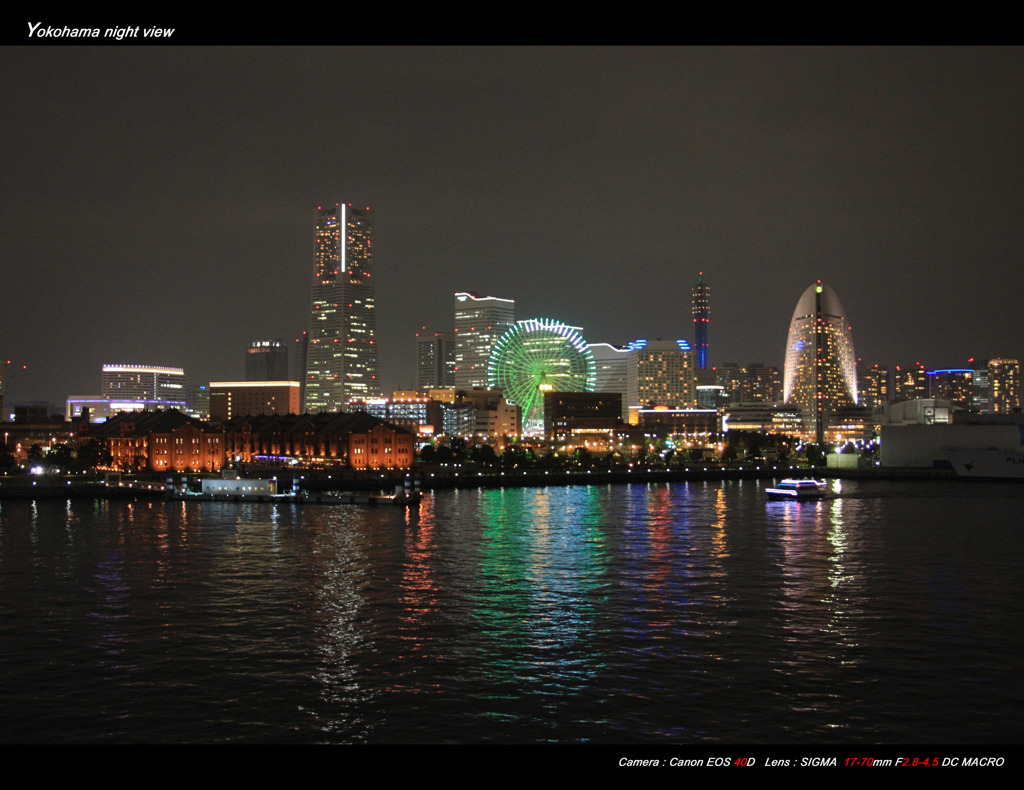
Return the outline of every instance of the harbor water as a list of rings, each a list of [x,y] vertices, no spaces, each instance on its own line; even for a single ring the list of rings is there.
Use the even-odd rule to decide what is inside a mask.
[[[453,490],[428,494],[417,508],[206,502],[0,501],[0,741],[8,743],[586,744],[989,744],[1014,742],[1024,730],[1024,627],[1023,486],[1012,484],[833,480],[822,501],[767,502],[764,482],[747,481]]]

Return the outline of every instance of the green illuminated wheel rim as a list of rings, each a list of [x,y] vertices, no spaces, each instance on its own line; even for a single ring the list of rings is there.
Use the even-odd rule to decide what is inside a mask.
[[[489,357],[487,374],[489,387],[503,389],[506,399],[522,408],[523,434],[543,432],[543,393],[548,390],[559,392],[593,392],[596,384],[596,365],[592,351],[577,329],[550,319],[531,319],[513,324],[496,342]]]

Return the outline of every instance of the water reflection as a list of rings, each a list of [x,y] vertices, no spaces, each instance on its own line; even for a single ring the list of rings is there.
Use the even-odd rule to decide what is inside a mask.
[[[841,742],[997,740],[1022,724],[1019,701],[1020,601],[1019,490],[841,484],[823,501],[766,505],[759,483],[679,484],[453,491],[428,496],[417,510],[212,503],[0,503],[0,735],[5,740],[392,742]]]

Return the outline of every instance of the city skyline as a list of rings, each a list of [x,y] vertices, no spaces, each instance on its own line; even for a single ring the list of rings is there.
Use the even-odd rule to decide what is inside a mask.
[[[780,365],[794,289],[819,278],[835,287],[856,321],[858,356],[871,364],[964,367],[969,358],[1024,357],[1024,320],[1016,306],[1024,155],[1019,149],[1024,53],[1020,48],[458,48],[272,49],[80,48],[37,46],[4,50],[5,98],[19,109],[2,120],[6,189],[0,206],[7,235],[0,345],[20,373],[4,384],[7,402],[47,400],[59,405],[71,394],[93,391],[96,367],[111,359],[154,361],[183,368],[191,381],[242,379],[239,349],[256,337],[296,337],[307,327],[310,207],[327,195],[374,207],[378,330],[383,392],[411,386],[415,369],[413,337],[420,326],[449,329],[452,292],[473,291],[515,299],[519,315],[545,315],[586,329],[589,342],[623,344],[634,338],[691,338],[690,290],[698,271],[714,284],[712,366],[730,360]],[[317,79],[340,70],[363,75],[337,86]],[[53,223],[53,202],[70,207]]]

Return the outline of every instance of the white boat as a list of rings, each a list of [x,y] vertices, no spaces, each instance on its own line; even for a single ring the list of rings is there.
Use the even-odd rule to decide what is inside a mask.
[[[780,500],[800,500],[820,498],[824,495],[827,481],[811,479],[784,479],[775,487],[766,488],[766,493],[769,499]]]

